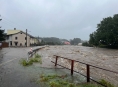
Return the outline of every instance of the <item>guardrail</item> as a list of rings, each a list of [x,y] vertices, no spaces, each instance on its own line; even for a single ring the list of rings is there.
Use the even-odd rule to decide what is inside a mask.
[[[28,55],[27,60],[35,54],[37,54],[35,53],[41,49],[46,48],[44,47],[39,47],[41,48],[37,48],[33,50],[28,52],[27,55]]]
[[[84,63],[83,62],[71,59],[70,59],[63,57],[55,55],[53,56],[57,58],[56,59],[55,62],[51,61],[51,62],[55,64],[56,67],[58,65],[69,70],[71,70],[71,75],[73,75],[73,72],[79,73],[81,75],[85,77],[86,77],[87,82],[91,82],[89,81],[91,80],[105,87],[106,87],[106,86],[95,80],[91,78],[90,77],[90,67],[92,67],[96,68],[110,72],[117,74],[118,74],[118,72],[106,69],[95,66],[90,64]],[[78,62],[82,64],[86,65],[86,75],[83,74],[74,70],[74,62]],[[71,61],[71,69],[68,68],[57,63],[58,62],[58,58],[61,58],[66,59]]]

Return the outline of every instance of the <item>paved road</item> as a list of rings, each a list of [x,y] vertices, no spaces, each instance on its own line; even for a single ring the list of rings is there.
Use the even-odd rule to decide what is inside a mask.
[[[27,53],[30,48],[5,48],[1,51],[0,52],[0,87],[40,87],[36,84],[32,83],[30,83],[29,78],[30,80],[29,75],[29,73],[26,74],[26,72],[27,72],[25,68],[24,68],[19,64],[19,60],[22,58],[27,58]]]
[[[50,73],[53,74],[53,73],[56,74],[64,74],[65,72],[65,70],[61,69],[58,70],[53,68],[51,69],[43,68],[36,64],[31,65],[33,66],[23,67],[24,66],[20,65],[19,60],[20,62],[21,58],[27,58],[27,52],[31,49],[29,48],[4,48],[3,50],[2,48],[2,52],[0,49],[0,87],[45,87],[44,85],[38,84],[36,83],[39,78],[40,74],[44,73],[45,74],[49,73],[50,75]],[[38,48],[36,47],[32,49]],[[70,72],[69,73],[70,75]]]

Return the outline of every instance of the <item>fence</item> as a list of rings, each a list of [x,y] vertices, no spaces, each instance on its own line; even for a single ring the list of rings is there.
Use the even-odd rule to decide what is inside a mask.
[[[2,48],[9,47],[9,43],[5,42],[2,42]]]
[[[80,74],[85,77],[86,77],[87,82],[91,82],[89,81],[91,80],[106,87],[106,86],[95,80],[91,78],[90,77],[90,67],[92,67],[96,68],[110,72],[117,74],[118,74],[118,72],[109,70],[107,69],[101,68],[90,64],[84,63],[83,62],[71,59],[70,59],[63,57],[55,55],[53,56],[57,58],[56,59],[55,62],[51,61],[51,62],[55,64],[56,67],[58,65],[69,70],[71,70],[71,75],[73,75],[73,72],[79,73]],[[83,74],[74,70],[74,62],[78,62],[82,64],[86,65],[86,75]],[[72,61],[71,62],[71,68],[70,69],[57,63],[58,62],[58,58],[62,58],[68,60]]]

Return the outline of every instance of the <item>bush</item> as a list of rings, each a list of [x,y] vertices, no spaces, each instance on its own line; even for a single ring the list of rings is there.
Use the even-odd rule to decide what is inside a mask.
[[[80,84],[79,82],[79,84],[77,83],[71,82],[67,80],[67,75],[47,75],[41,74],[40,76],[40,80],[39,81],[43,83],[47,83],[49,86],[50,87],[104,87],[98,84],[92,83],[84,83]],[[65,78],[62,78],[63,77]],[[44,85],[44,87],[45,87],[45,86]],[[112,86],[111,85],[111,87],[112,87]]]
[[[114,87],[114,85],[109,82],[105,81],[107,80],[101,79],[99,82],[103,85],[107,87]]]
[[[40,58],[42,57],[38,54],[35,54],[35,58]]]
[[[34,58],[30,58],[28,61],[25,59],[23,59],[19,62],[24,66],[32,65],[34,61],[35,62],[40,62],[38,63],[42,64],[42,60],[40,55],[36,54]]]
[[[30,60],[28,61],[24,59],[22,59],[20,63],[24,66],[32,65],[34,63]]]

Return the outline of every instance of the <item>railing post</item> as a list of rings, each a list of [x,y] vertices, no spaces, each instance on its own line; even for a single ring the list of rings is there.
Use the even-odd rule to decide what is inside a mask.
[[[71,75],[73,75],[73,71],[74,65],[74,60],[71,60]]]
[[[87,73],[87,82],[90,82],[90,67],[87,63],[86,65]]]
[[[29,58],[29,51],[27,54],[27,62]]]
[[[58,56],[56,56],[55,66],[57,66],[57,64]]]

